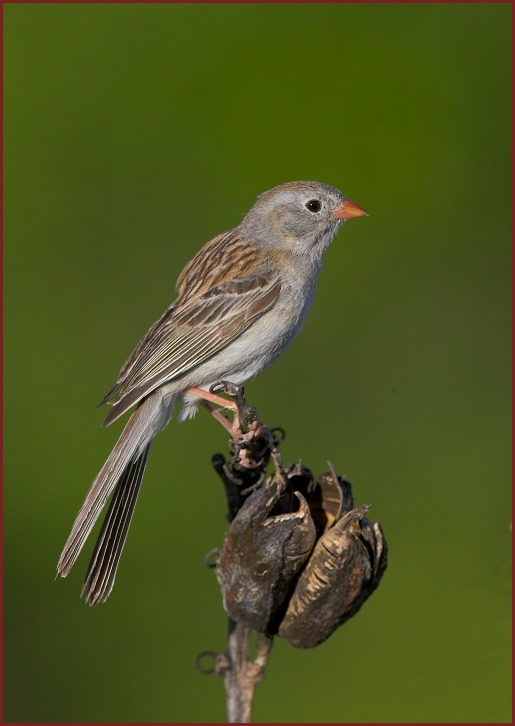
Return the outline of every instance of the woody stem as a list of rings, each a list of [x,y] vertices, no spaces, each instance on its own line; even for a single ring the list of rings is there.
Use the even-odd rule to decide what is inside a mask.
[[[256,657],[252,661],[250,657],[250,640],[251,630],[229,618],[229,629],[227,655],[227,666],[224,670],[223,676],[226,693],[228,719],[228,723],[251,723],[253,697],[256,685],[263,680],[264,672],[270,655],[273,639],[261,633],[257,634],[258,640]]]

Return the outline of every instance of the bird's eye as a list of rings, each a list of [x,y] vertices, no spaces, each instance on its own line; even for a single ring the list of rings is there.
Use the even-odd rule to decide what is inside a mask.
[[[311,212],[315,213],[319,212],[322,206],[320,200],[316,199],[312,199],[307,202],[306,201],[305,207]]]

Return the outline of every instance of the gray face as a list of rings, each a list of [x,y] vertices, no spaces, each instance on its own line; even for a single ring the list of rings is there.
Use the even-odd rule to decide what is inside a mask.
[[[333,217],[334,209],[346,199],[337,189],[321,183],[305,181],[288,183],[270,190],[260,196],[241,224],[242,231],[250,235],[252,239],[277,248],[282,247],[282,242],[291,245],[292,237],[309,245],[314,245],[333,235],[342,222]]]

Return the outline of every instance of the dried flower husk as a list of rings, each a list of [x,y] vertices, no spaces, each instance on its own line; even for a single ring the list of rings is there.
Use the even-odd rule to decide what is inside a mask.
[[[334,471],[320,475],[316,482],[312,486],[312,491],[308,497],[309,507],[317,529],[317,538],[329,529],[341,518],[342,514],[353,509],[353,501],[351,484],[345,477],[337,476]]]
[[[387,549],[381,526],[364,518],[368,505],[346,512],[340,512],[332,527],[326,530],[318,541],[310,558],[297,581],[285,614],[277,633],[295,647],[304,648],[315,647],[326,640],[338,627],[355,614],[378,585],[386,567],[387,559]]]
[[[381,527],[363,517],[369,508],[365,506],[354,509],[351,484],[333,471],[322,475],[315,482],[309,469],[298,463],[281,474],[277,472],[265,485],[244,500],[227,533],[217,566],[217,576],[222,592],[225,609],[232,619],[253,629],[270,634],[277,633],[298,648],[310,648],[324,642],[334,630],[355,614],[378,585],[386,566],[387,549]]]
[[[231,523],[217,565],[217,578],[221,588],[225,610],[231,618],[252,629],[265,632],[283,604],[297,573],[312,552],[316,538],[316,531],[306,499],[300,492],[295,492],[292,501],[296,511],[284,511],[284,500],[277,514],[270,514],[289,485],[284,477],[276,475],[264,486],[249,496]]]

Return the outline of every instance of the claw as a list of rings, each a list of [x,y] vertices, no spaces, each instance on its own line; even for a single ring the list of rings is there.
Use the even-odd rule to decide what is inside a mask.
[[[230,397],[242,399],[244,392],[243,386],[238,386],[229,381],[223,380],[210,386],[209,393],[218,394],[224,393]]]

